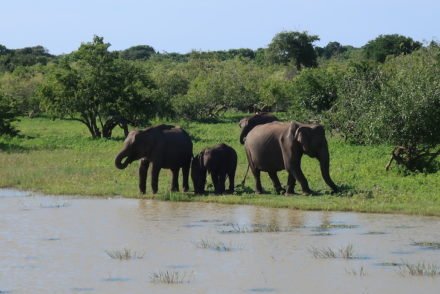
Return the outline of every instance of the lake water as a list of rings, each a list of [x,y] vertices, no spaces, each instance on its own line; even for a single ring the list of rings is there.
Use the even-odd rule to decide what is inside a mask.
[[[0,188],[0,293],[440,293],[440,276],[409,276],[403,264],[430,266],[440,266],[440,219],[431,217],[327,212],[305,212],[292,210],[196,203],[178,203],[147,200],[64,197],[47,196]],[[122,252],[125,248],[134,258],[127,260],[112,259],[109,254]],[[168,275],[180,283],[165,284],[158,276]],[[350,258],[342,258],[340,251],[349,252]],[[337,258],[321,258],[333,252]]]

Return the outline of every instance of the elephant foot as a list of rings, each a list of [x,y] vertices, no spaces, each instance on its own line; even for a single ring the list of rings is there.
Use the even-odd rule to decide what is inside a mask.
[[[293,196],[297,194],[296,192],[292,191],[286,191],[284,194],[284,196]]]
[[[279,188],[277,189],[276,190],[277,194],[282,195],[286,193],[286,190],[283,188]]]
[[[185,193],[189,191],[189,188],[187,187],[183,187],[183,192],[185,192]]]
[[[305,190],[307,191],[303,191],[303,194],[307,196],[312,196],[316,194],[311,190]]]

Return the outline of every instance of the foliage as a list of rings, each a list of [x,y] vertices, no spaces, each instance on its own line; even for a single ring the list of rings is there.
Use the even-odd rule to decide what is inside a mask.
[[[219,113],[234,108],[242,111],[246,111],[253,108],[259,101],[258,84],[263,78],[264,74],[259,68],[252,64],[235,59],[220,63],[211,63],[211,68],[207,68],[198,75],[190,84],[187,94],[175,100],[176,113],[180,116],[191,119],[203,119],[218,116]]]
[[[316,47],[315,49],[317,53],[318,56],[327,59],[329,59],[333,57],[338,56],[342,54],[348,50],[348,46],[343,46],[338,42],[333,41],[335,42],[329,42],[326,46],[322,48],[320,47]]]
[[[17,134],[18,132],[11,123],[15,121],[18,114],[16,110],[11,104],[10,99],[8,99],[5,95],[0,92],[0,136],[7,134],[7,135],[11,135],[13,136]]]
[[[337,98],[337,78],[336,74],[332,73],[330,69],[321,67],[321,68],[304,69],[297,75],[293,81],[293,89],[297,103],[294,107],[309,111],[314,115],[318,115],[330,109],[333,105]]]
[[[148,45],[136,45],[138,46],[133,46],[127,49],[120,52],[120,57],[127,60],[146,60],[156,54],[156,52],[153,47],[152,47]]]
[[[13,99],[14,106],[21,115],[26,115],[31,117],[40,113],[40,100],[37,94],[37,90],[44,80],[42,69],[34,67],[23,67],[21,66],[16,68],[13,72],[4,73],[0,78],[0,91]]]
[[[364,64],[352,66],[345,77],[339,92],[340,99],[335,110],[331,116],[332,123],[351,140],[357,143],[363,143],[376,144],[386,142],[400,147],[393,152],[393,157],[399,163],[403,164],[410,170],[422,169],[433,160],[440,152],[429,152],[440,143],[440,95],[440,48],[435,46],[418,51],[412,55],[400,56],[390,60],[384,65],[378,68]]]
[[[41,46],[29,47],[24,48],[20,49],[9,49],[2,45],[0,45],[0,72],[10,71],[8,72],[14,71],[16,67],[23,66],[30,66],[38,64],[45,65],[50,61],[54,59],[53,55],[49,54],[48,50]]]
[[[313,46],[313,42],[318,41],[319,37],[315,35],[309,35],[305,32],[284,31],[277,34],[272,40],[267,49],[267,57],[270,63],[277,64],[282,64],[286,65],[290,63],[294,64],[299,71],[303,67],[312,67],[317,66],[317,56]]]
[[[392,34],[390,35],[381,35],[374,39],[370,41],[364,46],[364,50],[366,57],[375,61],[383,63],[385,61],[386,57],[390,55],[395,56],[409,54],[416,50],[422,48],[422,43],[415,41],[411,38],[396,34]]]
[[[61,59],[59,65],[50,70],[44,84],[41,89],[41,94],[44,100],[48,112],[58,117],[69,117],[86,125],[92,137],[111,137],[113,128],[119,124],[126,128],[128,122],[136,125],[146,123],[149,118],[154,117],[163,104],[160,93],[155,88],[152,82],[142,69],[126,61],[117,58],[117,53],[108,51],[110,44],[104,43],[103,38],[95,36],[92,43],[83,43],[79,49],[70,56]]]

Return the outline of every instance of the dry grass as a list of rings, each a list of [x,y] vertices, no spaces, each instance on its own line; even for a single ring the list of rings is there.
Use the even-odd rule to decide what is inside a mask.
[[[178,284],[189,283],[193,275],[193,273],[182,272],[174,271],[161,271],[153,273],[150,276],[150,282],[154,283],[171,284]]]
[[[137,259],[141,259],[143,258],[145,254],[140,254],[137,252],[130,249],[125,248],[121,250],[111,250],[105,251],[109,257],[110,257],[113,259],[124,260]]]
[[[314,258],[327,259],[335,258],[352,259],[356,258],[352,244],[349,244],[348,246],[342,247],[337,250],[335,250],[331,248],[326,248],[322,249],[314,247],[310,247],[309,251],[313,256]]]
[[[416,264],[409,264],[411,263],[404,262],[403,264],[399,266],[401,276],[422,276],[435,277],[440,276],[440,267],[437,265],[433,264],[429,264],[422,262],[420,262]]]

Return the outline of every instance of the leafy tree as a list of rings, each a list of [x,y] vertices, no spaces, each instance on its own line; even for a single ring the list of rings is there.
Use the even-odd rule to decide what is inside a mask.
[[[104,42],[102,37],[95,36],[92,43],[83,43],[77,51],[59,61],[59,65],[53,67],[47,76],[47,80],[41,88],[41,92],[48,112],[58,117],[69,117],[86,125],[92,137],[111,137],[113,128],[119,125],[127,132],[127,123],[140,124],[145,123],[150,118],[156,115],[162,101],[161,96],[150,79],[143,70],[126,61],[118,58],[118,53],[108,51],[110,44]]]
[[[22,115],[28,115],[30,118],[40,112],[40,100],[37,94],[37,90],[43,81],[43,72],[40,68],[32,67],[25,67],[21,66],[16,68],[13,72],[4,73],[0,78],[0,91],[13,99],[17,111]]]
[[[295,97],[300,104],[294,107],[299,107],[307,110],[313,114],[316,115],[328,110],[333,106],[337,98],[337,92],[336,75],[331,73],[327,68],[314,68],[310,69],[304,69],[297,75],[293,81],[293,86]]]
[[[317,53],[318,56],[327,59],[329,59],[335,56],[338,56],[342,54],[348,50],[348,46],[343,46],[338,42],[329,42],[326,46],[322,48],[320,47],[316,47],[315,49]]]
[[[174,102],[178,115],[188,118],[203,119],[217,116],[223,111],[234,108],[242,111],[246,111],[253,108],[259,101],[259,82],[264,79],[264,74],[258,67],[251,63],[237,59],[220,62],[213,62],[209,63],[210,67],[205,67],[205,71],[200,71],[199,75],[191,81],[187,94]]]
[[[17,112],[11,104],[11,102],[9,98],[2,93],[0,91],[0,136],[5,134],[10,135],[15,135],[19,132],[13,127],[12,122],[15,121],[18,114]]]
[[[299,71],[303,67],[312,67],[317,66],[317,56],[313,46],[313,42],[318,41],[319,37],[315,35],[309,35],[305,32],[283,31],[285,32],[278,33],[272,40],[267,50],[267,57],[270,63],[287,65],[292,62]]]
[[[375,61],[383,63],[385,61],[386,57],[390,55],[395,56],[409,54],[416,50],[422,48],[422,43],[415,41],[411,38],[396,34],[392,34],[390,35],[381,35],[375,39],[370,41],[364,46],[364,50],[366,57]]]
[[[50,61],[55,59],[55,56],[49,54],[48,50],[41,46],[28,47],[20,49],[14,49],[16,50],[8,49],[4,45],[0,45],[0,72],[13,71],[16,67],[23,66],[30,66],[38,64],[46,65]]]
[[[392,159],[386,168],[388,168],[393,160],[411,170],[422,170],[431,165],[440,152],[438,148],[440,141],[440,81],[440,48],[436,46],[420,50],[410,55],[405,55],[390,59],[382,67],[374,67],[363,64],[352,66],[344,77],[342,85],[338,90],[339,98],[337,105],[332,112],[331,119],[333,126],[339,128],[352,142],[369,144],[386,143],[396,146],[392,153]]]
[[[137,45],[139,46],[134,46],[120,52],[120,57],[127,60],[147,60],[152,56],[156,54],[156,52],[153,47],[152,47],[148,45]]]

